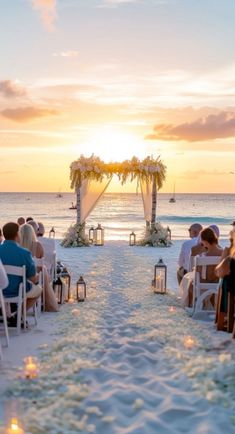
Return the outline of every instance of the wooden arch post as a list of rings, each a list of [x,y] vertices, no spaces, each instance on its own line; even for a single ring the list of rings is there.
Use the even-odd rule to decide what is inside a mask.
[[[157,182],[156,175],[153,176],[152,194],[152,205],[151,222],[151,227],[152,229],[155,225],[156,219],[156,215],[157,197]]]
[[[76,195],[77,211],[77,224],[81,224],[81,192],[80,187],[81,189],[81,184],[79,184],[78,186],[77,184],[76,191]]]
[[[76,197],[77,215],[77,224],[81,224],[81,183],[82,185],[81,178],[81,174],[79,174],[78,181],[76,187]]]
[[[76,188],[76,192],[77,210],[77,224],[81,225],[82,224],[81,217],[81,188],[82,184],[81,177],[80,178]],[[82,236],[85,237],[85,222],[83,222]]]

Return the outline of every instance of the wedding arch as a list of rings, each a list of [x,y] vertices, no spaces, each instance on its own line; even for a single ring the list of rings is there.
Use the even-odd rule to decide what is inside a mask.
[[[144,211],[144,215],[146,223],[146,231],[154,230],[156,223],[157,191],[161,189],[166,176],[166,167],[158,156],[155,160],[151,155],[141,161],[137,157],[133,156],[131,160],[126,160],[122,162],[114,162],[106,163],[98,157],[94,155],[88,158],[81,155],[79,159],[71,163],[70,170],[71,188],[75,189],[77,202],[77,222],[75,226],[75,231],[79,231],[81,236],[85,239],[84,231],[86,219],[92,211],[112,180],[113,175],[117,175],[122,185],[128,181],[132,181],[136,180],[141,189]],[[66,246],[66,237],[62,245]]]

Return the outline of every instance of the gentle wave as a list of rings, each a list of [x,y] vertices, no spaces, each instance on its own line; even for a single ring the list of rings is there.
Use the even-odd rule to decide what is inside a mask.
[[[191,222],[206,223],[211,224],[215,223],[222,224],[227,224],[231,223],[231,219],[221,217],[205,216],[204,217],[199,215],[197,216],[176,216],[170,215],[172,216],[166,215],[159,216],[159,221],[179,222],[185,223],[187,222]]]

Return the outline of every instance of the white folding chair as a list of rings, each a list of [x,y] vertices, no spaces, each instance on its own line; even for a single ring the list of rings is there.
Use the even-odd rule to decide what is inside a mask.
[[[44,252],[44,265],[45,265],[49,275],[51,281],[53,281],[56,275],[56,253],[55,240],[51,238],[41,237],[39,239],[41,244],[42,244]]]
[[[195,260],[196,256],[194,256],[190,255],[189,260],[189,271],[188,269],[189,273],[191,271],[193,271],[195,264]]]
[[[42,290],[42,294],[36,303],[38,308],[38,313],[40,316],[42,308],[40,307],[43,307],[43,311],[45,311],[45,278],[44,257],[40,258],[33,257],[34,261],[37,268],[39,267],[42,269],[38,272],[39,276],[39,285],[41,286]]]
[[[221,260],[221,256],[195,256],[195,273],[193,285],[193,316],[203,311],[203,302],[210,296],[214,294],[217,295],[218,291],[218,286],[219,282],[203,282],[202,279],[206,279],[207,272],[207,267],[212,265],[216,266]],[[198,267],[202,267],[200,271],[198,271]],[[207,309],[204,309],[204,311],[211,312]]]
[[[21,330],[21,318],[23,321],[24,329],[26,329],[26,270],[25,266],[18,266],[4,265],[5,270],[7,274],[8,275],[12,275],[22,277],[22,281],[19,285],[18,295],[15,297],[4,297],[4,299],[5,303],[13,303],[17,304],[17,335],[19,335]]]
[[[5,304],[4,298],[1,286],[0,289],[0,305],[2,312],[3,323],[5,332],[6,342],[7,346],[9,346],[9,334],[8,329],[7,318]]]

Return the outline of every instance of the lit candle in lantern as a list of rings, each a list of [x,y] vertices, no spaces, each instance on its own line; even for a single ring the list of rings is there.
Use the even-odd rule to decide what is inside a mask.
[[[25,377],[29,379],[32,379],[37,378],[38,374],[39,367],[37,361],[38,360],[34,357],[31,357],[31,356],[24,359],[25,371]]]
[[[195,345],[195,340],[190,336],[188,336],[184,338],[184,346],[189,349],[193,348]]]
[[[74,298],[72,297],[70,297],[68,301],[69,304],[73,304],[74,302]]]
[[[9,434],[24,434],[24,430],[20,427],[18,419],[16,417],[12,417],[10,421],[9,426],[7,429],[6,433]]]

